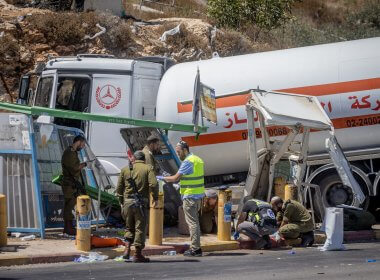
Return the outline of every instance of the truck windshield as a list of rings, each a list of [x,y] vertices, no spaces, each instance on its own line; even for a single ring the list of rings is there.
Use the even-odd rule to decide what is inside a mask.
[[[54,77],[42,77],[39,82],[36,94],[36,97],[34,105],[37,106],[45,107],[49,107],[50,95],[51,97],[52,92]]]
[[[81,77],[59,77],[58,82],[56,101],[55,108],[60,109],[76,111],[83,112],[87,112],[89,104],[89,96],[91,87],[91,83],[90,79]],[[55,122],[56,124],[79,128],[82,128],[82,122],[78,120],[72,120],[56,118]]]

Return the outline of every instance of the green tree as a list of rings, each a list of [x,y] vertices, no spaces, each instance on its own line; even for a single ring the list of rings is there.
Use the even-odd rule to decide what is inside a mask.
[[[210,17],[216,21],[219,26],[239,28],[248,24],[253,24],[262,29],[270,30],[280,26],[291,18],[292,3],[303,0],[208,0],[208,13]]]

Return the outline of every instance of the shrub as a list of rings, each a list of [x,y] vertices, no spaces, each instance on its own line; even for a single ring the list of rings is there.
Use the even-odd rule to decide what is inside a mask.
[[[184,48],[194,48],[198,50],[203,49],[204,49],[208,46],[205,43],[196,36],[189,31],[188,30],[184,25],[185,24],[181,24],[180,28],[180,32],[172,36],[168,36],[166,42],[169,45],[176,49],[180,50]]]
[[[242,10],[241,12],[242,7],[240,1],[241,0],[230,0],[232,1],[224,0],[209,0],[208,3],[208,15],[213,19],[214,19],[219,26],[224,26],[229,27],[236,28],[240,27],[242,19]]]
[[[156,48],[156,52],[163,54],[169,51],[173,53],[174,52],[179,52],[184,49],[190,50],[192,49],[198,52],[202,51],[204,55],[205,54],[210,54],[210,50],[206,41],[201,39],[186,28],[185,24],[182,23],[180,26],[180,32],[176,34],[167,36],[165,44],[162,48]],[[180,23],[176,22],[168,22],[165,23],[155,30],[158,34],[162,34],[166,31],[171,29],[175,27]]]
[[[130,28],[130,24],[126,21],[117,17],[107,14],[103,13],[96,16],[97,21],[101,26],[106,28],[106,32],[99,37],[102,43],[107,49],[111,50],[115,53],[121,53],[126,51],[133,41],[131,37],[132,33]]]
[[[32,26],[32,27],[42,32],[50,45],[68,45],[77,44],[82,41],[86,33],[86,31],[78,14],[72,13],[47,13],[45,14],[34,14],[29,17],[29,22]]]
[[[238,28],[250,23],[254,23],[260,28],[269,30],[278,27],[290,19],[291,8],[293,3],[301,0],[270,0],[272,1],[264,0],[208,0],[208,15],[212,18],[221,26],[225,26],[234,28]]]
[[[230,56],[251,53],[255,51],[254,47],[251,41],[241,34],[235,31],[225,29],[221,29],[223,30],[218,31],[215,38],[213,50],[217,52],[221,56]]]
[[[327,24],[333,23],[338,24],[342,23],[344,20],[344,15],[347,14],[347,7],[343,7],[340,3],[334,3],[330,6],[326,0],[308,0],[301,2],[295,3],[293,8],[292,13],[299,18],[303,18],[305,22],[310,21],[310,20],[318,25]]]
[[[110,14],[103,13],[99,14],[94,12],[82,13],[69,13],[64,12],[60,13],[50,13],[43,15],[32,15],[29,20],[29,21],[33,28],[37,29],[44,34],[49,44],[53,46],[64,45],[68,46],[73,45],[77,45],[85,42],[84,39],[85,35],[92,36],[99,32],[101,30],[96,26],[97,22],[101,26],[106,28],[106,32],[99,36],[99,39],[103,46],[113,52],[125,52],[125,51],[131,43],[131,32],[129,23],[124,20]]]
[[[0,38],[0,68],[2,71],[6,70],[11,66],[10,63],[14,63],[14,62],[19,60],[20,47],[16,39],[14,39],[11,35],[7,34],[6,34],[1,37]]]
[[[380,0],[368,0],[366,1],[365,1],[361,9],[356,13],[348,17],[348,22],[352,24],[364,26],[363,27],[371,28],[380,29]]]

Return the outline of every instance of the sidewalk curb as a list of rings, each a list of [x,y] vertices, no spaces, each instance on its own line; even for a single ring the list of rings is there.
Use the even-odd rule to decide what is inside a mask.
[[[75,252],[71,253],[60,254],[40,255],[34,255],[32,256],[26,255],[7,257],[0,256],[0,267],[2,266],[25,265],[32,264],[47,263],[68,262],[72,261],[76,258],[80,257],[81,253]]]
[[[81,254],[85,255],[89,253],[77,251],[76,252],[61,254],[37,255],[26,255],[7,257],[0,254],[0,266],[26,265],[31,264],[47,263],[70,262],[79,257]],[[217,241],[215,242],[210,242],[202,244],[202,251],[207,252],[228,250],[251,249],[255,249],[255,241]],[[146,256],[161,255],[166,251],[176,251],[177,254],[181,254],[189,248],[189,244],[167,244],[160,246],[148,246],[142,251]],[[376,240],[375,230],[366,230],[364,231],[348,231],[344,233],[344,242],[358,242],[363,241]],[[96,252],[100,254],[107,255],[109,259],[113,259],[123,254],[125,248],[119,247],[121,248],[96,248],[91,251]],[[327,236],[321,233],[315,234],[316,244],[323,244]],[[274,240],[272,240],[272,248],[277,248],[285,244],[280,244]]]

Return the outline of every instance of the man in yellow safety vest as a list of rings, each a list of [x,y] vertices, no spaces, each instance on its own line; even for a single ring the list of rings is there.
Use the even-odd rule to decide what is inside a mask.
[[[199,219],[199,213],[202,203],[202,199],[204,196],[205,191],[204,184],[204,163],[202,159],[194,154],[190,153],[188,144],[181,140],[176,146],[176,152],[182,161],[181,165],[178,171],[175,175],[166,177],[157,176],[158,179],[164,180],[167,182],[176,182],[180,181],[180,192],[183,202],[183,208],[186,222],[189,227],[191,243],[190,249],[185,252],[183,256],[190,256],[197,257],[202,256],[202,252],[200,244],[200,237],[201,233]]]

